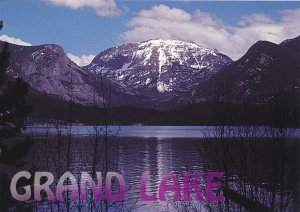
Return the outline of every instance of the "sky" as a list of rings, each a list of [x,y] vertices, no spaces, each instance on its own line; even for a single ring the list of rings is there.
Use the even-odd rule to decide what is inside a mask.
[[[199,1],[179,0],[175,1],[119,0],[0,0],[0,18],[4,23],[4,27],[0,32],[0,40],[2,40],[21,45],[39,45],[53,43],[63,47],[69,58],[81,66],[89,64],[95,55],[108,48],[129,42],[139,42],[156,38],[192,41],[199,45],[218,50],[235,60],[245,54],[249,47],[259,40],[267,40],[272,42],[279,43],[286,39],[292,38],[300,35],[300,2],[272,1],[263,2],[255,1]]]

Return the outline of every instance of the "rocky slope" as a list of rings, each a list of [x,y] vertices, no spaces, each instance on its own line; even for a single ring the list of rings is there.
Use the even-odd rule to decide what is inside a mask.
[[[230,90],[232,97],[238,100],[250,96],[260,103],[270,100],[274,95],[288,90],[292,92],[299,92],[300,80],[300,36],[295,38],[284,41],[280,44],[276,44],[266,41],[259,41],[252,46],[243,57],[227,66],[221,71],[217,73],[207,81],[201,85],[198,86],[193,92],[197,94],[193,96],[189,95],[185,98],[191,99],[191,98],[195,99],[199,98],[214,99],[217,87],[222,87],[224,89]]]
[[[72,100],[78,103],[85,104],[89,104],[94,97],[94,89],[89,78],[89,73],[88,73],[80,68],[68,58],[62,48],[56,45],[46,45],[29,47],[10,44],[9,46],[10,56],[10,65],[7,73],[13,78],[20,77],[30,85],[34,89],[43,93],[59,96],[66,100]],[[96,95],[95,99],[100,104],[103,100],[100,95]],[[0,49],[3,44],[3,42],[0,42]]]
[[[103,76],[120,85],[129,92],[145,96],[157,102],[166,101],[170,98],[179,97],[180,93],[188,91],[208,79],[217,72],[225,65],[232,62],[230,58],[222,54],[217,51],[199,46],[194,43],[175,40],[166,40],[156,39],[138,43],[132,43],[126,44],[112,48],[100,53],[85,69],[91,72]]]
[[[79,67],[67,57],[62,47],[53,44],[38,46],[21,46],[9,44],[10,60],[10,65],[7,71],[8,75],[13,78],[20,77],[29,84],[32,89],[50,96],[56,96],[65,100],[70,101],[71,99],[76,103],[84,105],[91,105],[96,104],[101,105],[108,102],[116,106],[131,103],[139,104],[139,100],[144,98],[138,96],[134,96],[130,94],[122,93],[119,88],[120,86],[105,78],[101,78],[95,75],[90,72]],[[1,50],[4,43],[0,41],[0,48]]]

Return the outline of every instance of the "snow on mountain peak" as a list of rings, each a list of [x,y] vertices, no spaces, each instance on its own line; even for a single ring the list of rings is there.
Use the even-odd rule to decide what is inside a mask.
[[[154,47],[163,47],[161,48],[180,46],[184,46],[188,48],[197,48],[201,49],[205,51],[210,51],[210,49],[208,48],[203,47],[198,45],[193,42],[187,41],[178,40],[164,39],[153,39],[139,43],[139,47],[149,46],[153,48]]]
[[[87,68],[89,71],[102,73],[106,77],[127,88],[132,92],[136,92],[141,93],[141,89],[147,95],[155,95],[158,93],[170,94],[189,89],[189,87],[193,86],[206,79],[219,70],[221,66],[231,62],[231,59],[215,50],[203,47],[191,42],[176,40],[153,39],[139,43],[124,44],[120,46],[109,49],[99,54]]]
[[[168,62],[172,62],[174,61],[179,62],[180,65],[186,65],[186,62],[191,55],[194,58],[200,55],[211,54],[216,56],[218,52],[215,50],[199,46],[193,42],[189,42],[177,40],[152,39],[152,40],[145,41],[138,44],[136,54],[132,58],[143,58],[143,65],[147,65],[151,59],[152,55],[156,53],[158,54],[158,60],[159,62],[158,71],[160,75],[162,66]],[[191,67],[196,68],[204,68],[203,64],[201,64],[196,59],[195,64],[191,64]],[[186,54],[191,53],[192,55]]]

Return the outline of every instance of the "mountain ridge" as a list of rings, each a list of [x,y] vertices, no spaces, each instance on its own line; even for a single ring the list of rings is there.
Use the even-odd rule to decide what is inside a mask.
[[[283,41],[281,44],[277,44],[267,41],[259,41],[250,47],[246,54],[233,63],[227,66],[220,72],[214,75],[213,78],[198,87],[196,92],[199,96],[206,95],[211,101],[216,95],[216,89],[221,86],[231,92],[231,97],[241,102],[243,99],[250,98],[254,98],[256,103],[263,103],[273,98],[282,89],[294,91],[300,86],[300,49],[294,47],[300,44],[300,36],[288,41],[293,43],[292,47],[283,45],[287,41]]]
[[[112,107],[122,105],[153,108],[168,107],[211,101],[214,99],[215,91],[220,82],[227,84],[234,90],[236,97],[249,96],[256,92],[258,96],[264,96],[265,100],[271,96],[274,88],[275,77],[279,78],[284,73],[278,69],[284,69],[297,81],[292,83],[296,88],[299,80],[299,73],[290,70],[299,70],[299,37],[283,41],[280,45],[265,41],[259,41],[249,48],[246,54],[237,61],[233,61],[228,57],[215,50],[199,46],[192,42],[173,40],[153,39],[138,43],[123,44],[100,52],[88,66],[79,67],[67,57],[62,47],[54,44],[49,44],[27,47],[10,44],[11,58],[8,73],[11,77],[22,77],[33,89],[46,94],[59,96],[65,100],[85,105],[91,105],[95,104],[102,105],[106,102]],[[0,48],[4,44],[0,41]]]

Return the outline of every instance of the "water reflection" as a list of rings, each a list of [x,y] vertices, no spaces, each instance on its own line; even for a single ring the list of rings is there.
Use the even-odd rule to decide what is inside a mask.
[[[121,137],[129,137],[152,138],[154,137],[159,139],[174,138],[197,138],[218,137],[219,135],[218,129],[214,126],[108,126],[108,128],[110,135],[115,135]],[[230,134],[231,138],[232,137],[242,136],[247,137],[253,130],[256,137],[273,137],[272,133],[278,131],[278,129],[264,126],[224,126],[224,134]],[[59,126],[59,132],[63,135],[67,135],[70,131],[69,126],[42,125],[35,125],[31,126],[27,126],[23,133],[30,134],[37,134],[44,135],[46,131],[47,133],[56,135]],[[72,135],[77,135],[84,136],[93,135],[95,132],[95,126],[76,125],[72,125],[71,131]],[[289,129],[293,131],[293,137],[300,138],[300,129]],[[105,128],[102,126],[98,126],[99,133],[103,133]],[[234,133],[230,132],[234,129]]]
[[[53,173],[56,181],[66,171],[71,171],[77,178],[82,171],[86,171],[93,175],[94,170],[104,172],[106,162],[108,166],[108,171],[116,171],[122,175],[128,185],[128,189],[125,202],[117,203],[108,203],[108,211],[134,211],[188,211],[193,210],[200,211],[254,211],[263,209],[276,211],[291,210],[297,207],[295,201],[297,190],[292,186],[299,180],[294,175],[293,171],[297,170],[297,164],[294,163],[297,157],[298,141],[294,139],[288,139],[279,144],[275,138],[269,139],[227,139],[225,147],[223,141],[217,138],[149,138],[127,137],[108,137],[109,146],[106,159],[105,142],[104,137],[86,136],[74,136],[70,138],[60,135],[57,136],[41,136],[34,139],[33,145],[24,160],[24,166],[19,170],[31,170],[48,171]],[[224,193],[227,201],[223,203],[209,202],[200,203],[196,201],[188,202],[159,201],[149,202],[143,202],[139,200],[140,182],[143,171],[149,171],[150,175],[148,192],[152,194],[158,191],[160,180],[168,173],[172,171],[179,177],[180,182],[183,182],[183,174],[186,170],[192,173],[213,171],[226,172],[227,176],[223,183]],[[88,210],[97,211],[105,210],[106,201],[96,202],[79,202],[67,204],[50,203],[46,201],[38,203],[30,202],[25,204],[33,204],[33,210],[63,210],[67,207],[74,211],[84,211]],[[12,177],[16,170],[9,173]],[[205,187],[201,182],[202,190]]]

